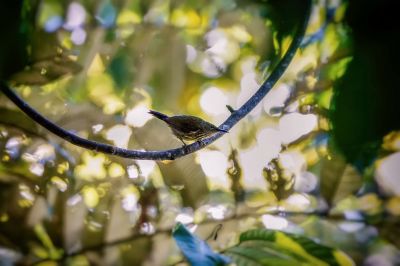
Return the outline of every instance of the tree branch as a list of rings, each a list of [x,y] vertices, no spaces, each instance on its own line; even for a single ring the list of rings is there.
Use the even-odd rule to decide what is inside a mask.
[[[60,127],[43,116],[30,106],[11,89],[3,80],[0,84],[0,90],[26,114],[36,122],[54,134],[77,146],[103,153],[114,155],[126,158],[148,160],[173,160],[191,153],[195,152],[212,143],[226,133],[221,132],[202,140],[183,147],[174,149],[159,151],[144,151],[124,149],[112,145],[101,143],[83,138],[65,129]],[[291,44],[286,53],[267,79],[250,99],[237,110],[235,110],[219,128],[226,130],[230,129],[255,108],[266,95],[273,87],[283,74],[293,58],[303,39],[307,26],[311,9],[311,0],[307,0],[305,10],[304,19],[299,26]]]
[[[314,216],[331,221],[348,221],[364,223],[366,222],[364,220],[354,219],[349,219],[345,217],[341,214],[331,215],[328,212],[315,210],[307,212],[296,212],[275,210],[262,213],[257,212],[243,213],[244,214],[230,216],[220,220],[209,219],[202,222],[198,224],[199,226],[217,223],[218,224],[222,224],[229,221],[245,219],[252,217],[254,218],[258,218],[266,214],[272,215],[276,215],[287,218],[293,217],[310,216],[310,215]],[[82,248],[73,252],[67,252],[63,254],[63,256],[57,259],[49,259],[51,258],[42,259],[32,262],[32,265],[36,265],[44,262],[51,261],[61,262],[66,260],[68,258],[84,254],[90,251],[97,251],[140,239],[145,238],[151,238],[161,234],[169,235],[173,232],[173,227],[166,228],[160,229],[150,234],[138,233],[112,241],[108,242],[101,242],[101,243],[85,247]]]

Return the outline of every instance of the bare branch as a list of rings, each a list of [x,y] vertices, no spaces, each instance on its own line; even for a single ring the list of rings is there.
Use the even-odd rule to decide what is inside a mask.
[[[354,219],[349,219],[345,217],[341,214],[329,214],[328,212],[316,210],[312,211],[301,212],[297,212],[274,210],[275,211],[261,212],[255,212],[245,213],[238,215],[227,217],[221,220],[208,219],[198,224],[198,225],[202,225],[213,224],[217,223],[217,230],[219,230],[223,223],[231,221],[238,220],[246,219],[251,217],[258,218],[265,214],[276,215],[288,218],[292,217],[313,216],[330,221],[334,221],[339,222],[344,221],[350,221],[364,223],[366,222],[364,220]],[[108,242],[103,242],[90,246],[85,247],[76,251],[63,254],[63,256],[58,259],[41,259],[31,263],[35,265],[48,261],[55,261],[60,262],[64,261],[68,258],[84,254],[90,251],[98,251],[103,249],[134,241],[138,239],[146,238],[150,238],[154,237],[158,235],[170,235],[173,230],[173,227],[166,228],[160,229],[150,234],[138,233],[125,237]],[[212,235],[215,235],[215,229]]]
[[[11,89],[3,80],[0,84],[0,90],[26,114],[39,124],[54,134],[77,146],[96,151],[126,158],[145,160],[173,160],[191,153],[195,152],[212,143],[226,133],[221,132],[202,140],[183,147],[174,149],[159,151],[144,151],[124,149],[115,146],[97,142],[83,138],[65,129],[60,127],[43,116],[30,106]],[[237,110],[235,110],[219,128],[226,130],[230,129],[255,108],[266,95],[273,87],[283,74],[293,58],[303,39],[307,26],[311,8],[311,0],[308,0],[304,18],[295,35],[291,44],[286,53],[267,79],[250,99]]]

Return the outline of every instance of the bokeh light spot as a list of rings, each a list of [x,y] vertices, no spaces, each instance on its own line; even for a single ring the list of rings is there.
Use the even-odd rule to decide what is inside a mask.
[[[217,115],[222,114],[227,112],[226,106],[228,102],[228,100],[225,94],[219,88],[215,87],[208,87],[201,96],[200,101],[200,105],[205,112],[211,115]]]
[[[143,104],[138,104],[138,105],[128,111],[124,120],[126,124],[131,126],[134,127],[141,127],[145,125],[151,118],[154,118],[147,112],[149,111],[147,106]]]
[[[112,141],[115,146],[122,148],[127,148],[130,137],[132,133],[132,131],[128,126],[122,125],[115,125],[107,131],[106,135],[106,139]]]

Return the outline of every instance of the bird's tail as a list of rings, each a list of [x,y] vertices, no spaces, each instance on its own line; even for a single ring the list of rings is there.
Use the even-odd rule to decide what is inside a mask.
[[[148,114],[149,113],[155,117],[161,120],[165,121],[168,117],[168,116],[162,113],[156,111],[150,110],[149,110]]]

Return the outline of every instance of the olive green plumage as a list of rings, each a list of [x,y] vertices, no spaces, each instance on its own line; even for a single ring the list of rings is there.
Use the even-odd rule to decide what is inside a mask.
[[[221,129],[210,123],[200,118],[193,116],[188,115],[184,115],[168,116],[156,111],[151,110],[148,112],[155,117],[165,122],[171,129],[174,135],[183,142],[184,146],[187,144],[183,140],[192,141],[196,141],[204,138],[218,132],[228,132],[228,131]]]

